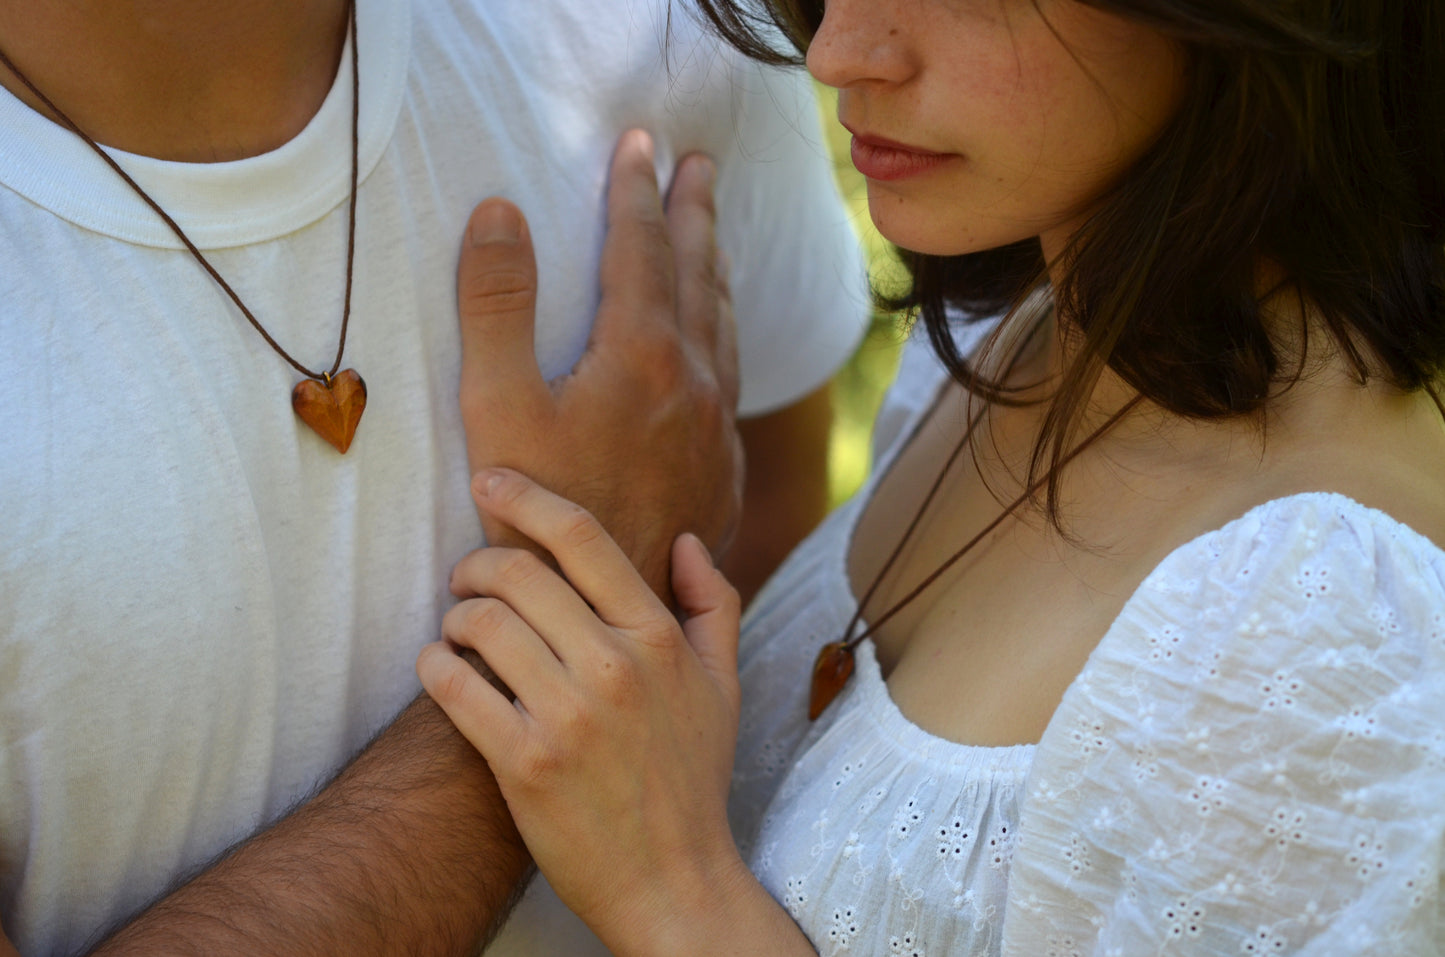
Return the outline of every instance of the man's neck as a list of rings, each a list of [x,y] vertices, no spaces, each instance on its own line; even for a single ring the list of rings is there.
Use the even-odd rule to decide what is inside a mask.
[[[322,105],[336,74],[348,27],[345,0],[0,0],[0,47],[32,81],[85,132],[103,144],[143,155],[185,162],[220,162],[257,155],[278,148],[299,133]],[[0,65],[0,84],[42,114],[50,115],[11,73]]]

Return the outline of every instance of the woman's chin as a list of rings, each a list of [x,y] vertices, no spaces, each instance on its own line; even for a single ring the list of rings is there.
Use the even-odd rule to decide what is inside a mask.
[[[961,242],[957,234],[938,235],[912,230],[886,229],[879,226],[877,231],[890,243],[903,251],[916,254],[941,257],[949,257],[981,252],[1007,243],[985,244],[981,243]]]
[[[874,197],[870,194],[870,217],[879,234],[895,246],[912,253],[941,257],[962,255],[996,248],[1037,235],[1036,231],[1025,229],[1004,232],[997,230],[980,231],[976,221],[972,223],[955,218],[938,216],[937,211],[913,210],[899,203],[897,197]]]

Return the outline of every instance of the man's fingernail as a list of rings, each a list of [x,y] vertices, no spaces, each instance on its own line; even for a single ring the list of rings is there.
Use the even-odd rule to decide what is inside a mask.
[[[469,241],[473,247],[494,243],[514,243],[520,238],[522,221],[518,210],[510,203],[499,201],[487,201],[472,216],[469,232]]]
[[[645,130],[639,128],[634,130],[630,133],[635,147],[645,157],[650,161],[654,160],[654,143],[650,133]]]
[[[716,166],[710,157],[705,156],[701,156],[692,161],[699,166],[698,173],[702,180],[703,184],[710,189],[713,187],[716,177]]]

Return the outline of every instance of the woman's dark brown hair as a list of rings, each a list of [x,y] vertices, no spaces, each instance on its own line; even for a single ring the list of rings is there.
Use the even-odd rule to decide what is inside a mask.
[[[1055,393],[1033,458],[1032,473],[1051,468],[1066,451],[1093,383],[1106,364],[1151,401],[1180,415],[1206,418],[1253,414],[1301,372],[1266,331],[1257,290],[1261,262],[1278,267],[1286,288],[1309,304],[1361,381],[1377,375],[1404,391],[1428,390],[1438,403],[1445,358],[1445,3],[1440,0],[1086,0],[1093,6],[1149,25],[1181,41],[1188,52],[1188,77],[1180,108],[1152,147],[1106,196],[1064,253],[1054,300],[1083,349]],[[888,305],[916,310],[951,375],[992,398],[1008,401],[1006,393],[976,376],[954,346],[949,316],[988,317],[1009,308],[1048,277],[1038,243],[1034,240],[951,258],[900,252],[911,274],[911,289]],[[692,0],[734,46],[763,62],[798,63],[824,12],[819,0]]]

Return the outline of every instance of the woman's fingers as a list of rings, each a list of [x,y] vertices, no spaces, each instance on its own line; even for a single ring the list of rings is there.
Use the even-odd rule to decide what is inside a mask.
[[[556,683],[560,676],[562,665],[556,652],[504,599],[485,597],[463,601],[448,611],[442,622],[442,637],[454,647],[468,648],[476,652],[501,681],[517,695],[524,705],[528,705],[535,691]]]
[[[696,536],[685,534],[677,539],[672,552],[672,580],[674,593],[686,618],[683,628],[685,636],[702,663],[723,687],[736,687],[740,608],[739,594],[715,566],[703,543]]]
[[[577,590],[530,551],[494,547],[477,550],[462,559],[452,572],[452,592],[463,598],[477,596],[488,601],[465,602],[453,608],[444,620],[444,633],[450,640],[473,647],[467,638],[472,635],[490,635],[497,641],[515,640],[516,628],[525,628],[553,660],[571,664],[587,653],[597,639],[602,623]],[[475,648],[519,696],[522,690],[494,664],[486,649]],[[456,618],[455,631],[448,631],[447,624]]]
[[[684,632],[591,514],[515,472],[498,469],[479,472],[472,488],[480,509],[549,549],[570,583],[530,554],[497,548],[479,550],[459,564],[453,582],[455,592],[486,596],[463,601],[443,619],[447,644],[429,646],[418,659],[418,672],[429,692],[487,759],[535,860],[566,903],[593,923],[614,912],[617,899],[647,899],[668,882],[668,868],[712,858],[731,861],[737,856],[726,827],[725,805],[738,719],[736,658],[738,599],[697,538],[685,534],[672,545],[673,584],[688,618]],[[518,696],[514,706],[454,654],[457,645],[475,649]]]
[[[602,621],[619,628],[637,628],[657,620],[660,615],[671,618],[628,559],[593,516],[583,508],[548,491],[518,473],[505,469],[490,469],[477,474],[471,487],[479,508],[537,542],[551,553],[572,587],[593,608]]]
[[[416,662],[416,670],[423,687],[458,729],[490,764],[515,752],[526,731],[526,716],[498,690],[444,642],[434,642],[423,647]]]

